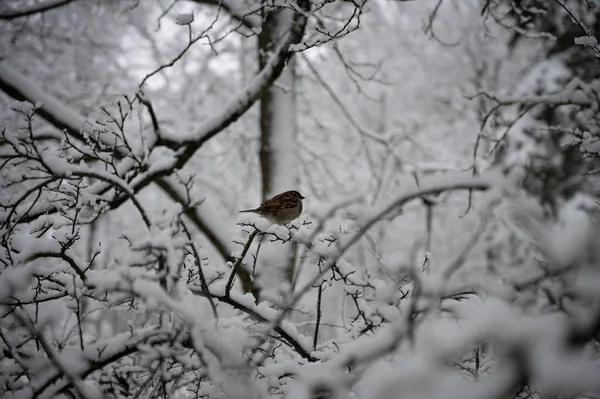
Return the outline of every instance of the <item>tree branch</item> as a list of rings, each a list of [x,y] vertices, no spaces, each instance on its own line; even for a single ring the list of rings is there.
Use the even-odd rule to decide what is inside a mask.
[[[0,62],[0,89],[4,90],[7,94],[19,101],[27,101],[33,104],[43,103],[42,107],[35,112],[59,130],[66,130],[66,133],[78,139],[84,139],[79,130],[87,123],[84,118],[53,97],[39,89],[18,72],[4,62]],[[224,238],[215,233],[214,226],[204,221],[196,209],[191,209],[185,213],[194,224],[207,238],[224,259],[228,259],[230,251]],[[184,196],[179,193],[175,184],[164,178],[158,178],[155,183],[172,199],[183,204]],[[131,194],[137,194],[142,186],[133,184],[133,192],[119,196],[111,206],[116,208],[131,198]],[[240,276],[244,286],[249,283],[249,276]],[[62,140],[62,134],[57,134],[54,138],[58,140]],[[126,171],[120,171],[119,175],[125,175]],[[45,209],[43,213],[53,211],[50,209]]]
[[[46,2],[29,5],[24,7],[19,10],[8,10],[0,12],[0,20],[10,20],[32,15],[39,13],[44,12],[67,5],[68,4],[76,0],[47,0]]]
[[[43,103],[42,107],[35,111],[47,121],[60,130],[67,130],[68,133],[79,140],[83,140],[80,130],[87,124],[85,119],[52,96],[46,93],[31,83],[29,79],[18,72],[11,67],[5,62],[0,62],[0,89],[10,96],[19,101],[27,101],[33,104]],[[63,137],[57,134],[55,138],[59,140]]]
[[[487,190],[494,186],[497,176],[493,174],[474,176],[469,174],[458,177],[441,176],[439,177],[428,179],[420,187],[403,193],[388,205],[379,210],[372,212],[373,216],[360,225],[358,232],[340,246],[339,250],[332,256],[327,261],[319,271],[297,291],[293,294],[287,304],[279,314],[272,322],[270,329],[277,327],[285,318],[291,310],[294,305],[330,270],[335,266],[337,261],[353,246],[357,243],[364,234],[368,232],[371,227],[381,220],[392,211],[401,207],[408,202],[414,199],[419,198],[425,195],[437,193],[442,191],[466,189],[479,190]],[[260,344],[254,347],[256,348],[260,347]]]
[[[80,356],[81,364],[76,375],[79,378],[84,378],[93,372],[100,369],[124,357],[132,354],[138,351],[138,344],[147,343],[151,339],[153,344],[170,341],[170,332],[157,330],[153,328],[150,328],[139,331],[134,336],[131,332],[122,333],[115,337],[110,338],[110,342],[100,342],[90,345],[83,351],[77,351],[73,348],[69,348],[70,355],[73,359],[78,353]],[[47,397],[52,397],[54,393],[61,391],[70,385],[70,381],[65,380],[61,380],[62,373],[55,367],[50,370],[44,369],[44,373],[41,374],[39,378],[32,378],[28,386],[21,393],[22,397],[26,398],[31,397],[37,397],[43,393],[49,388],[52,392],[47,393]]]
[[[234,275],[239,274],[239,270],[244,258],[248,251],[254,239],[260,230],[256,229],[250,234],[241,254],[232,267],[231,273],[226,285],[225,296],[229,297],[233,284]]]
[[[304,14],[310,10],[310,2],[306,0],[301,0],[298,5],[305,12],[296,12],[290,26],[289,30],[279,46],[278,46],[265,66],[245,88],[228,102],[219,113],[205,121],[198,131],[190,134],[180,132],[162,138],[161,143],[173,148],[185,147],[183,154],[178,160],[175,167],[179,168],[183,166],[201,145],[237,120],[261,97],[264,92],[280,75],[288,61],[295,54],[289,50],[291,45],[298,44],[302,39],[307,20]]]

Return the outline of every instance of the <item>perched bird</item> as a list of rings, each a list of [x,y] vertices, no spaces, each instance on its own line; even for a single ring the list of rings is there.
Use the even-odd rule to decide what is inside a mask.
[[[239,212],[243,213],[247,212],[259,214],[271,222],[281,225],[285,224],[299,217],[302,212],[302,199],[305,199],[298,191],[292,190],[277,195],[266,201],[259,207],[255,209],[243,210]]]

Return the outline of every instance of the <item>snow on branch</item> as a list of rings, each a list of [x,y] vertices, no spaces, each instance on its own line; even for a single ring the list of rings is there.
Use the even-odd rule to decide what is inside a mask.
[[[307,19],[305,13],[310,10],[310,2],[303,0],[298,5],[303,12],[297,11],[284,38],[271,55],[269,60],[265,66],[246,87],[235,96],[214,116],[205,121],[198,131],[186,134],[182,132],[167,133],[162,131],[156,143],[157,147],[163,145],[178,150],[170,157],[161,159],[159,164],[151,165],[147,172],[139,173],[131,184],[133,191],[138,192],[153,182],[157,181],[157,177],[162,177],[168,175],[175,169],[181,169],[202,145],[238,119],[258,100],[264,91],[278,78],[289,59],[294,54],[290,50],[291,45],[296,44],[302,40]],[[122,196],[115,200],[116,206],[125,201],[126,197]],[[166,185],[165,181],[161,183],[162,187]]]
[[[0,62],[0,88],[10,96],[20,101],[27,101],[31,103],[40,105],[37,111],[46,120],[60,130],[66,129],[69,133],[80,140],[84,139],[80,131],[88,124],[85,119],[52,96],[40,89],[31,82],[29,78],[25,77],[5,62]],[[57,140],[62,139],[61,135],[56,135]]]
[[[486,91],[481,91],[478,93],[498,103],[504,105],[521,104],[525,103],[555,105],[555,106],[571,104],[581,106],[590,106],[593,102],[593,98],[589,88],[580,79],[573,79],[564,89],[559,92],[545,95],[533,96],[509,96],[490,93]]]
[[[0,61],[0,89],[13,98],[19,101],[25,101],[34,105],[35,113],[42,117],[49,123],[61,131],[65,131],[68,135],[81,142],[86,142],[86,135],[91,135],[97,127],[88,121],[75,111],[50,94],[44,91],[32,83],[30,79],[20,73],[5,62]],[[114,138],[110,138],[103,135],[97,135],[98,142],[107,147],[114,147]],[[63,134],[57,133],[50,137],[60,142],[65,138]],[[117,147],[115,150],[118,155],[123,155],[122,149]],[[135,156],[138,154],[130,154]]]
[[[109,339],[96,342],[87,346],[83,351],[75,347],[66,348],[58,357],[68,359],[67,371],[77,378],[85,378],[91,373],[139,350],[138,346],[149,341],[154,342],[168,342],[172,337],[172,331],[158,329],[151,327],[120,334]],[[21,390],[14,392],[14,397],[29,398],[39,397],[42,393],[46,397],[52,397],[69,385],[70,381],[63,379],[63,374],[58,367],[48,364],[46,368],[39,368],[39,375],[32,375],[30,384]]]
[[[574,78],[560,91],[553,93],[541,95],[508,95],[493,93],[485,90],[481,90],[474,96],[469,97],[483,96],[496,103],[486,114],[482,120],[481,125],[481,129],[485,126],[492,115],[502,107],[521,104],[533,106],[542,104],[555,107],[572,105],[579,107],[590,107],[597,101],[595,93],[597,82],[586,83],[578,78]]]
[[[597,58],[600,58],[600,43],[599,43],[597,38],[591,35],[587,35],[589,36],[584,36],[578,37],[574,39],[574,43],[577,45],[583,46],[591,49],[594,53]]]
[[[53,137],[58,141],[64,141],[80,155],[96,158],[99,154],[67,137],[72,136],[82,142],[88,143],[91,138],[123,155],[128,155],[124,160],[114,165],[114,173],[104,172],[88,167],[83,169],[79,166],[70,165],[63,162],[53,162],[53,157],[47,157],[47,162],[66,170],[52,170],[59,173],[41,183],[38,189],[57,179],[59,175],[63,177],[78,176],[94,177],[99,180],[86,190],[90,196],[100,196],[109,193],[110,188],[116,185],[121,189],[122,195],[107,199],[113,209],[129,200],[133,201],[148,226],[149,219],[135,195],[151,182],[156,181],[166,194],[176,201],[183,201],[185,196],[175,183],[160,177],[156,170],[162,170],[164,166],[158,166],[146,173],[136,172],[138,177],[130,182],[125,181],[119,176],[126,176],[139,167],[142,161],[139,156],[142,149],[114,145],[114,139],[111,135],[93,134],[89,133],[93,126],[77,113],[52,96],[36,87],[5,62],[0,62],[0,88],[16,99],[26,101],[36,105],[34,112],[59,129],[67,131],[63,133],[58,133]],[[188,212],[192,221],[205,235],[223,258],[227,258],[232,249],[227,243],[228,232],[223,232],[216,221],[206,221],[213,212],[197,209]],[[41,215],[58,211],[50,202],[30,209],[28,214],[21,217],[21,221],[33,220]],[[16,207],[8,214],[0,215],[0,223],[8,223]],[[30,190],[23,199],[35,194],[36,190]],[[127,144],[124,131],[120,131],[124,144]],[[122,127],[126,120],[118,120],[118,125]],[[35,131],[30,134],[35,138]],[[26,116],[29,120],[33,115]]]
[[[239,295],[241,294],[231,293],[223,295],[214,289],[208,294],[220,302],[230,305],[233,308],[246,314],[256,321],[263,323],[269,323],[276,314],[273,309],[263,306],[259,306],[254,303],[255,299],[251,294]],[[318,360],[310,353],[309,347],[306,343],[306,337],[301,336],[296,328],[291,323],[284,323],[283,325],[277,326],[274,330],[286,344],[290,345],[300,356],[309,361],[313,362]],[[190,284],[189,289],[194,293],[201,296],[207,295],[202,289]]]
[[[390,204],[379,209],[365,211],[358,223],[358,232],[342,242],[333,251],[330,256],[325,256],[326,261],[321,265],[319,273],[315,274],[311,279],[298,289],[294,293],[289,299],[281,312],[272,322],[270,328],[272,329],[280,325],[287,316],[295,304],[327,273],[336,266],[349,249],[353,247],[370,229],[374,225],[395,209],[398,209],[408,202],[426,195],[451,190],[486,190],[496,187],[500,188],[503,184],[502,177],[495,173],[490,173],[474,176],[468,173],[453,176],[443,175],[424,180],[418,188],[405,192],[394,199]]]
[[[174,148],[185,146],[181,155],[177,157],[173,165],[165,165],[166,168],[181,168],[203,144],[234,122],[240,117],[257,101],[264,91],[268,87],[279,77],[288,60],[293,54],[290,50],[290,46],[299,43],[302,39],[307,19],[304,13],[310,11],[310,2],[306,0],[298,1],[298,5],[303,12],[295,12],[294,16],[289,29],[284,38],[274,51],[265,66],[242,91],[229,100],[217,114],[203,122],[202,126],[195,132],[184,134],[180,131],[175,134],[163,134],[160,142]]]

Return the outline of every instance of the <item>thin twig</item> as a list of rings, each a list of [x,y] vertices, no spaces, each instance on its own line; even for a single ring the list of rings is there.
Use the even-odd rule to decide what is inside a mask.
[[[323,283],[321,283],[318,288],[317,303],[317,308],[316,323],[314,335],[313,340],[313,350],[316,350],[317,345],[321,319],[322,313],[322,299]]]
[[[258,229],[255,229],[250,235],[244,247],[240,256],[233,265],[232,270],[226,285],[225,296],[229,298],[233,284],[234,278],[237,272],[253,241],[259,231]]]
[[[209,292],[209,288],[202,270],[201,264],[201,260],[194,241],[190,231],[183,220],[180,220],[181,225],[185,234],[190,242],[190,244],[195,261],[198,268],[198,273],[200,282],[202,288],[206,294],[206,297],[210,304],[213,314],[216,320],[218,317],[217,309],[213,299]]]

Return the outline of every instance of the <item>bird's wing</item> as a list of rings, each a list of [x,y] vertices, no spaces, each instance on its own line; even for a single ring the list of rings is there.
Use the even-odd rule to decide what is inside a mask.
[[[293,198],[280,194],[266,201],[261,206],[261,208],[280,208],[278,209],[285,208],[292,208],[297,205],[297,201]]]

